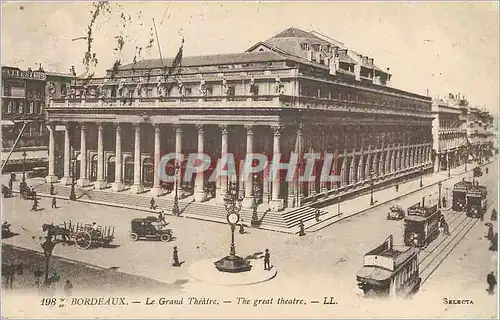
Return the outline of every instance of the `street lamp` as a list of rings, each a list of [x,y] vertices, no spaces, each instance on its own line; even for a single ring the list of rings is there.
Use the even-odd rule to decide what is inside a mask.
[[[69,199],[73,201],[76,201],[75,184],[75,174],[76,158],[73,151],[72,153],[71,151],[71,188],[70,192]]]
[[[180,212],[179,206],[178,191],[178,183],[179,173],[180,167],[178,163],[176,163],[175,168],[175,178],[176,176],[175,183],[175,189],[174,202],[172,210],[172,214],[175,216],[178,216]]]
[[[371,169],[370,174],[370,184],[371,188],[370,205],[373,206],[374,204],[373,192],[374,184],[373,179],[374,173],[375,173],[373,169]]]
[[[424,187],[423,186],[423,169],[421,165],[420,170],[420,188]]]
[[[253,209],[251,222],[251,226],[254,227],[258,227],[259,225],[259,221],[257,213],[257,206],[258,208],[257,199],[258,193],[260,190],[258,183],[256,180],[256,175],[254,175],[253,184],[253,189],[252,187],[253,195],[253,204],[252,209]]]
[[[447,161],[448,171],[448,178],[451,177],[451,167],[449,161],[449,157]]]
[[[441,208],[442,207],[441,196],[442,187],[442,183],[441,180],[438,184],[438,208]]]
[[[48,236],[46,237],[45,238],[45,242],[41,243],[41,245],[44,251],[45,269],[45,284],[48,285],[48,281],[49,265],[50,260],[55,244],[52,240],[52,236]]]
[[[26,159],[27,155],[25,151],[24,150],[22,154],[23,158],[23,171],[22,182],[25,183],[25,179],[26,179],[25,175],[26,169]]]
[[[239,213],[241,209],[241,201],[238,197],[236,187],[236,183],[232,182],[229,188],[228,193],[226,196],[224,205],[227,212],[227,220],[231,227],[231,238],[230,253],[231,254],[213,263],[220,272],[237,273],[249,271],[252,267],[248,261],[243,258],[236,255],[234,239],[235,226],[236,226],[240,219]]]

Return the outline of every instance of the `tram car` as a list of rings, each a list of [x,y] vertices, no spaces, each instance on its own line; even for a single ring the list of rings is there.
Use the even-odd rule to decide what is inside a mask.
[[[422,202],[422,204],[418,203],[411,206],[407,209],[407,215],[404,224],[404,241],[405,245],[410,246],[425,247],[439,235],[439,221],[441,217],[441,213],[438,209],[437,205],[431,206],[427,206],[423,205],[425,198]]]
[[[362,290],[365,297],[381,297],[385,298],[402,297],[406,298],[417,292],[420,287],[421,279],[419,275],[418,259],[419,249],[415,247],[402,247],[402,250],[396,250],[393,245],[393,238],[392,235],[379,246],[364,255],[363,266],[357,273],[357,277],[358,287]]]
[[[467,181],[463,180],[458,182],[453,186],[452,197],[452,210],[460,212],[465,210],[466,208],[466,195],[468,191],[472,186],[473,185],[471,181]]]
[[[469,189],[466,195],[467,204],[466,207],[466,216],[474,218],[482,218],[486,212],[487,208],[487,189],[485,186],[481,186],[478,182],[475,182],[470,190]]]

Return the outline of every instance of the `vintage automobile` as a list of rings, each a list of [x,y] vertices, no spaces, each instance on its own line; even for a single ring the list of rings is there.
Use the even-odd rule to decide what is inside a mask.
[[[405,217],[405,213],[402,207],[398,205],[392,205],[389,209],[389,211],[387,215],[387,220],[399,220],[404,218]]]
[[[48,171],[46,167],[36,167],[27,173],[27,177],[29,178],[40,177],[46,177],[48,172]]]
[[[136,241],[141,238],[159,240],[166,242],[171,241],[173,237],[173,233],[171,229],[166,228],[166,224],[162,221],[155,217],[150,216],[145,218],[136,218],[131,221],[131,232],[129,236],[131,240]]]

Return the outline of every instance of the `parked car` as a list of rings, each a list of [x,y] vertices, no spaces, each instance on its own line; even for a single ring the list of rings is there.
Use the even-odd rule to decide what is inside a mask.
[[[40,177],[46,177],[48,172],[48,171],[46,167],[36,167],[27,173],[27,177],[29,178]]]
[[[391,206],[387,215],[387,219],[390,220],[400,220],[404,218],[405,216],[405,212],[401,206],[397,205],[392,205],[394,206]]]

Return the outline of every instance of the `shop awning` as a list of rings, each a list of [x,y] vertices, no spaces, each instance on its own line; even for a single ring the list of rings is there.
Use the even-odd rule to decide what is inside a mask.
[[[35,160],[38,161],[48,161],[48,150],[27,150],[26,153],[27,154],[26,159],[27,162],[31,162]],[[15,150],[11,155],[9,159],[9,163],[12,162],[22,162],[23,160],[23,151]],[[3,163],[9,155],[9,151],[2,151],[1,154],[1,159]]]

